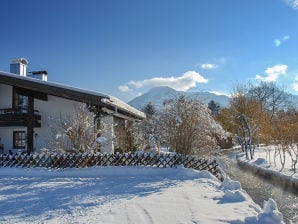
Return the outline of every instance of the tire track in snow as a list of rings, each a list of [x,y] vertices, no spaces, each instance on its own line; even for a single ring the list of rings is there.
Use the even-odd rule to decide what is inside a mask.
[[[130,215],[130,210],[129,210],[127,205],[125,205],[124,214],[126,219],[126,223],[133,223],[133,221],[130,216],[131,214]]]
[[[190,219],[191,223],[197,224],[196,218],[195,217],[195,213],[193,209],[194,208],[194,204],[193,199],[188,196],[188,195],[183,192],[180,193],[184,196],[181,197],[185,200],[185,203],[189,204],[188,209],[188,210],[190,214],[191,220]]]
[[[137,207],[140,212],[141,210],[141,214],[142,213],[144,218],[147,218],[145,219],[143,220],[147,222],[147,220],[149,224],[154,224],[154,222],[153,218],[150,214],[148,210],[138,203],[135,203],[135,204]]]

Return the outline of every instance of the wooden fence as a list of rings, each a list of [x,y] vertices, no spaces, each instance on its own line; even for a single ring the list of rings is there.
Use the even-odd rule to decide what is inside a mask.
[[[175,167],[182,165],[187,168],[192,168],[198,170],[207,170],[220,179],[222,178],[215,159],[212,160],[189,155],[159,153],[133,152],[126,153],[104,154],[99,153],[95,154],[25,154],[20,154],[8,155],[4,154],[0,155],[0,167],[16,167],[31,168],[40,167],[60,169],[69,168],[81,168],[95,166],[140,166],[163,167]]]

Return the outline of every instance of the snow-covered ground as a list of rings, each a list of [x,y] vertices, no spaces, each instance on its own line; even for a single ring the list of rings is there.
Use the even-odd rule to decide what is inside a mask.
[[[38,169],[0,168],[0,223],[139,223],[244,223],[281,223],[281,215],[277,210],[275,202],[269,199],[262,209],[252,201],[250,197],[242,190],[239,182],[227,179],[222,183],[215,178],[207,171],[197,171],[181,167],[177,168],[119,167],[92,167],[94,168],[57,170]]]
[[[255,150],[254,159],[250,161],[247,161],[243,153],[241,154],[242,156],[237,158],[239,159],[243,162],[245,162],[249,165],[257,166],[263,168],[263,170],[268,170],[268,172],[279,174],[288,177],[293,181],[297,182],[298,185],[298,162],[296,166],[296,171],[293,170],[291,166],[292,164],[291,158],[288,153],[286,153],[285,162],[285,166],[282,170],[282,166],[280,160],[280,155],[274,156],[274,151],[274,146],[264,146],[262,147],[257,147]],[[274,163],[274,158],[275,157],[275,161]]]

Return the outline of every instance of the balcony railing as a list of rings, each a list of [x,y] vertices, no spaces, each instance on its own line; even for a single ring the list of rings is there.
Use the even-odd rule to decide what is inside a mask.
[[[4,108],[0,109],[0,115],[3,114],[22,114],[27,113],[27,109],[25,108]],[[34,110],[34,113],[38,113],[38,110]]]
[[[2,108],[4,109],[0,109],[0,127],[22,126],[24,126],[26,127],[28,123],[28,113],[25,109],[19,108]],[[36,110],[34,110],[34,127],[41,127],[41,115],[37,114],[39,112]]]

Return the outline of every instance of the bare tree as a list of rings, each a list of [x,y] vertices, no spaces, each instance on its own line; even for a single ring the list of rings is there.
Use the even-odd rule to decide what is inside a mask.
[[[247,96],[261,103],[262,107],[264,107],[265,110],[270,113],[270,117],[273,118],[279,110],[287,108],[289,105],[288,95],[282,88],[278,87],[275,83],[271,82],[261,82],[258,86],[254,86],[250,84],[250,88],[248,92],[247,91]]]
[[[280,111],[275,118],[272,123],[273,127],[272,138],[275,145],[275,153],[274,160],[276,156],[279,156],[282,167],[283,168],[284,168],[286,160],[285,160],[287,152],[289,154],[292,160],[292,168],[295,169],[297,161],[298,153],[296,146],[297,142],[298,130],[298,122],[297,112],[294,110],[288,110],[286,111]]]
[[[262,115],[261,104],[252,98],[248,97],[248,89],[246,85],[238,85],[234,90],[231,101],[230,112],[232,116],[232,121],[235,125],[234,133],[237,135],[236,139],[241,146],[243,152],[245,152],[247,159],[252,159],[254,154],[254,149],[253,147],[256,136],[259,129],[258,117]]]
[[[294,143],[298,141],[297,122],[297,112],[292,108],[286,107],[290,104],[287,99],[287,94],[273,83],[262,83],[258,86],[248,85],[238,85],[234,90],[232,97],[230,108],[221,111],[221,112],[217,118],[226,129],[234,134],[238,143],[242,146],[242,149],[246,154],[247,159],[253,159],[254,145],[256,142],[260,142],[268,144],[273,143],[275,146],[275,154],[274,158],[279,155],[283,168],[284,166],[286,153],[290,153],[293,161],[296,162],[295,154],[291,150]]]

